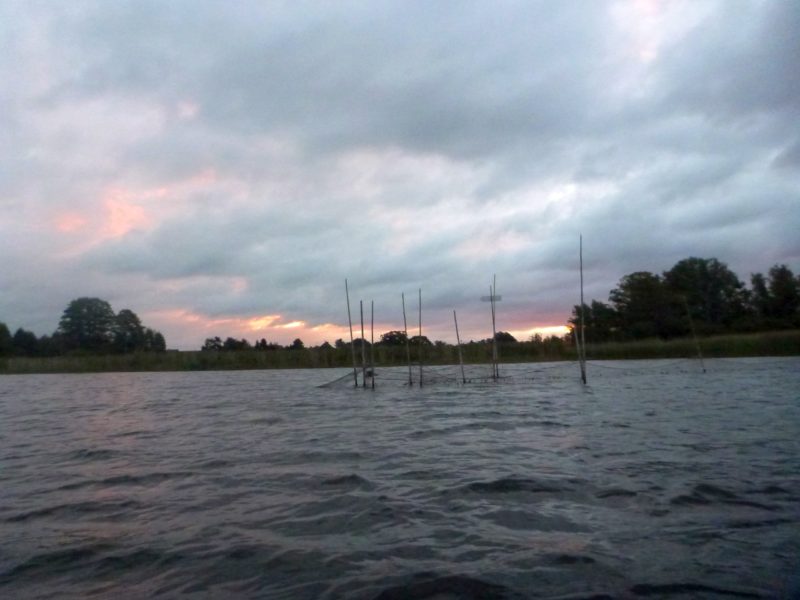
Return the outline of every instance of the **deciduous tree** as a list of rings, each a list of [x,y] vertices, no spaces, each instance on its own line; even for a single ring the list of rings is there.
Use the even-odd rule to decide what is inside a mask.
[[[10,331],[8,327],[5,323],[0,322],[0,356],[3,356],[11,354],[13,350],[13,342],[12,337]]]
[[[715,331],[730,327],[735,321],[744,317],[746,308],[744,285],[732,271],[725,264],[714,258],[706,259],[691,257],[680,261],[664,274],[663,281],[668,292],[673,295],[679,305],[685,303],[693,320],[705,331]]]
[[[114,344],[117,349],[122,352],[129,352],[144,349],[145,345],[145,330],[138,316],[131,309],[123,309],[116,315],[114,329]]]
[[[788,266],[782,264],[773,266],[770,270],[768,286],[770,298],[770,312],[772,317],[781,321],[784,326],[789,326],[797,323],[798,311],[800,307],[800,289],[792,271]]]
[[[402,331],[394,330],[385,333],[381,335],[380,339],[379,344],[387,346],[404,346],[408,338],[406,333]]]
[[[61,335],[69,348],[97,351],[107,349],[113,340],[115,321],[115,315],[109,303],[98,298],[83,297],[71,301],[65,310],[60,320],[57,332]]]
[[[622,278],[617,288],[610,292],[609,298],[619,316],[623,335],[633,338],[643,338],[655,336],[666,338],[683,332],[682,322],[675,313],[673,300],[670,296],[660,276],[647,272],[635,272]]]

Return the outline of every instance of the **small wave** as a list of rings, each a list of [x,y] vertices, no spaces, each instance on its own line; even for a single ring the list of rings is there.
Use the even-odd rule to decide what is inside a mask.
[[[696,494],[681,494],[670,499],[670,504],[677,506],[707,505],[711,504],[712,500]]]
[[[441,599],[453,597],[465,600],[501,600],[515,597],[508,588],[500,585],[465,576],[456,575],[442,577],[395,586],[384,590],[377,595],[374,600],[405,600],[412,598],[421,600],[430,599]]]
[[[360,487],[371,488],[373,487],[372,483],[366,479],[356,474],[349,474],[340,476],[329,478],[322,481],[322,485],[331,486]]]
[[[550,598],[550,600],[618,600],[617,596],[601,593],[593,594],[595,593],[590,593],[589,595],[583,594],[563,596],[559,596]]]
[[[610,489],[598,491],[595,495],[596,498],[602,499],[614,497],[632,497],[637,496],[637,492],[621,488],[610,488]]]
[[[759,489],[750,490],[754,493],[757,493],[769,495],[791,495],[790,491],[780,486],[776,485],[769,485]]]
[[[213,459],[196,464],[196,468],[203,470],[217,469],[232,466],[233,463],[230,461],[222,459]]]
[[[340,461],[354,461],[361,460],[365,457],[362,453],[355,451],[334,451],[330,452],[324,451],[304,451],[296,454],[296,460],[306,462],[334,463]],[[319,440],[309,440],[310,443]]]
[[[584,555],[562,554],[556,554],[549,557],[551,563],[558,565],[565,565],[594,564],[596,563],[595,559]]]
[[[223,559],[233,560],[238,561],[251,559],[259,555],[260,551],[259,547],[251,544],[241,544],[224,551],[223,555]]]
[[[699,484],[694,487],[694,492],[696,493],[721,499],[734,499],[737,497],[735,493],[710,484],[702,483],[704,484]]]
[[[503,412],[494,410],[483,410],[479,411],[471,411],[466,414],[472,418],[497,417],[503,417],[506,415]]]
[[[525,425],[546,427],[553,428],[568,428],[572,427],[569,424],[558,421],[550,420],[536,420],[534,421],[530,421],[525,423]]]
[[[111,547],[106,544],[91,544],[83,546],[55,551],[39,553],[33,556],[0,575],[0,583],[8,583],[20,577],[35,576],[44,577],[58,575],[71,570],[78,564],[86,563]]]
[[[769,527],[793,523],[793,520],[784,518],[774,518],[776,519],[754,520],[749,520],[729,521],[725,526],[735,529],[746,529],[762,527]]]
[[[122,501],[112,502],[107,501],[101,502],[91,501],[58,505],[19,513],[5,519],[5,522],[10,523],[24,522],[32,519],[61,516],[69,516],[79,514],[89,514],[114,512],[125,510],[137,509],[141,507],[141,503],[134,500],[126,500]]]
[[[182,558],[181,556],[164,553],[151,548],[143,548],[132,552],[115,554],[103,557],[97,561],[94,567],[98,575],[117,575],[122,571],[132,570],[153,565],[163,566],[174,563]]]
[[[564,515],[542,514],[529,508],[525,510],[517,510],[503,508],[482,514],[483,519],[511,531],[559,532],[576,533],[589,531],[589,529]]]
[[[414,439],[425,439],[433,437],[444,436],[466,432],[480,431],[484,430],[502,432],[510,431],[516,428],[518,424],[507,422],[480,421],[463,424],[459,424],[446,427],[418,429],[410,433],[410,437]]]
[[[103,479],[101,483],[108,486],[135,485],[145,485],[162,482],[167,480],[187,477],[193,475],[193,472],[156,472],[139,475],[121,475]]]
[[[638,596],[651,596],[655,595],[660,596],[675,594],[683,595],[697,593],[710,593],[742,598],[763,598],[762,595],[754,592],[721,588],[702,584],[690,583],[670,583],[668,584],[638,584],[633,586],[629,591]]]
[[[97,480],[87,480],[66,484],[57,488],[58,491],[80,489],[88,487],[136,486],[137,485],[142,486],[154,484],[169,480],[191,476],[193,472],[156,472],[140,475],[119,475]]]
[[[135,430],[131,431],[125,431],[114,433],[109,435],[109,437],[116,438],[120,438],[133,437],[145,439],[153,438],[158,437],[158,434],[152,431],[144,430]]]
[[[540,493],[558,493],[567,491],[567,488],[550,483],[546,483],[532,479],[527,479],[511,477],[508,477],[486,482],[474,482],[467,485],[466,490],[471,492],[484,493],[512,493],[517,492]]]
[[[438,479],[441,477],[441,473],[437,471],[419,469],[421,470],[411,470],[400,473],[396,478],[400,480],[429,480]]]
[[[711,484],[702,483],[695,486],[689,494],[682,494],[674,497],[670,500],[670,504],[677,506],[696,506],[709,505],[716,503],[744,506],[772,511],[776,509],[776,507],[743,498],[730,491]]]
[[[274,425],[279,424],[284,422],[283,418],[272,416],[266,416],[262,417],[257,417],[250,420],[250,423],[255,424]]]
[[[107,460],[117,455],[116,451],[109,449],[80,449],[69,454],[69,459],[76,460]]]

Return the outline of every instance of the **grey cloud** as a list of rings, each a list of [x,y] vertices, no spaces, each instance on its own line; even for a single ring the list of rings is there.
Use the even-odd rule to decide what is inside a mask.
[[[343,322],[343,278],[348,277],[358,298],[375,299],[385,314],[399,316],[399,294],[423,287],[430,326],[450,330],[451,309],[464,310],[464,326],[485,330],[485,308],[478,300],[496,272],[504,298],[501,312],[507,319],[562,318],[577,301],[577,237],[585,234],[587,297],[603,300],[622,275],[635,270],[662,271],[687,255],[718,256],[744,277],[778,262],[797,261],[798,199],[798,8],[796,3],[702,3],[709,16],[678,40],[668,39],[650,64],[626,63],[609,2],[415,3],[280,3],[155,2],[106,3],[86,1],[58,4],[7,3],[0,7],[0,26],[11,50],[0,57],[0,75],[19,84],[0,89],[0,187],[2,248],[11,265],[5,276],[0,318],[40,324],[49,306],[37,294],[29,272],[40,273],[60,295],[106,294],[136,310],[183,307],[214,316],[278,313],[312,322]],[[90,213],[112,185],[138,190],[163,186],[176,209],[150,228],[102,241],[82,254],[75,249],[77,237],[54,235],[41,225],[62,212]],[[464,257],[463,244],[480,237],[522,240],[511,250]],[[575,197],[547,199],[548,189],[576,185]],[[205,171],[216,177],[208,186],[186,184]],[[623,87],[630,70],[637,78],[630,93]],[[196,113],[180,115],[182,103],[195,103]],[[392,226],[407,217],[406,229]]]
[[[763,5],[739,3],[734,6],[726,3],[683,41],[664,66],[664,85],[668,90],[663,107],[685,107],[705,114],[712,119],[728,118],[742,119],[776,111],[796,115],[800,110],[800,84],[796,75],[800,62],[800,37],[796,34],[800,28],[800,7],[795,2],[774,2]]]
[[[592,89],[600,84],[598,54],[602,41],[590,18],[603,18],[601,6],[573,5],[554,11],[542,4],[507,5],[502,12],[490,6],[385,4],[353,10],[315,7],[308,19],[298,21],[296,12],[262,16],[255,4],[220,13],[216,4],[192,3],[190,9],[178,3],[155,7],[136,3],[86,12],[63,43],[84,46],[90,64],[62,86],[65,94],[95,94],[121,88],[177,99],[184,93],[203,102],[204,116],[218,126],[244,134],[255,131],[288,131],[313,148],[338,148],[349,145],[398,144],[414,149],[464,155],[483,155],[501,145],[528,144],[533,134],[549,139],[581,126]]]
[[[772,165],[778,168],[800,170],[800,139],[798,139],[780,151],[773,161]]]

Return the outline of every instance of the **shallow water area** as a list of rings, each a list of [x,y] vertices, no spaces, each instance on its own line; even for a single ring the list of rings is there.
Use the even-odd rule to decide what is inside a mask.
[[[382,370],[398,376],[378,378],[375,389],[353,389],[346,371],[328,370],[8,376],[0,377],[0,596],[10,598],[202,597],[212,598],[793,598],[800,588],[800,358],[706,360],[706,374],[695,361],[637,361],[590,363],[588,387],[580,384],[575,364],[501,365],[502,381],[405,387],[403,370]],[[319,388],[341,376],[345,384]]]

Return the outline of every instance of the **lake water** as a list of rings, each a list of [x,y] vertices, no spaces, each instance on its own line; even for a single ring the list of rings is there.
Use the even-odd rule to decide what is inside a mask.
[[[404,387],[404,370],[379,372],[376,390],[352,389],[349,377],[328,388],[316,387],[348,372],[332,370],[0,376],[0,598],[248,597],[255,598],[795,598],[800,589],[800,358],[706,360],[706,373],[693,361],[598,362],[589,366],[589,386],[580,385],[575,364],[502,366],[503,382]]]

